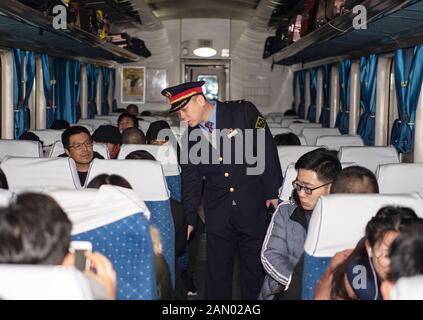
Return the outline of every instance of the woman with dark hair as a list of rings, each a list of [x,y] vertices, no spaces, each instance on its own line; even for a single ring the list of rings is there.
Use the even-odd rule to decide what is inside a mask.
[[[7,191],[8,187],[8,184],[6,176],[2,170],[1,169],[0,167],[0,189],[6,189]]]
[[[162,120],[158,120],[150,124],[150,125],[146,133],[146,139],[148,144],[153,144],[157,145],[158,144],[160,145],[166,143],[171,138],[173,138],[173,134],[169,125],[166,121]],[[163,130],[168,130],[166,131],[160,132]]]
[[[315,299],[324,300],[382,300],[382,296],[380,290],[381,283],[387,276],[389,269],[390,261],[388,256],[391,243],[398,237],[405,227],[412,225],[421,220],[412,209],[401,207],[397,207],[387,206],[380,209],[377,213],[368,223],[365,230],[365,235],[358,243],[354,250],[344,251],[335,255],[325,273],[320,280],[315,291]],[[360,277],[366,276],[366,286],[361,285]]]
[[[119,175],[113,175],[115,174],[110,175],[106,174],[100,174],[91,180],[87,186],[87,188],[93,188],[97,189],[101,186],[106,184],[109,185],[113,185],[130,189],[132,189],[132,187],[128,181],[124,178]]]

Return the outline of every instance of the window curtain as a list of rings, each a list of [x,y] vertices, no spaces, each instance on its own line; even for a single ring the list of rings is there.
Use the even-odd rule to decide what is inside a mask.
[[[46,127],[49,129],[54,119],[54,109],[52,105],[51,90],[51,81],[50,72],[49,59],[47,54],[42,54],[41,57],[42,66],[43,74],[43,83],[44,93],[46,104]]]
[[[13,66],[14,78],[13,76],[14,94],[13,98],[14,110],[14,133],[15,139],[18,139],[25,130],[25,114],[23,108],[21,108],[22,100],[22,68],[21,49],[13,49],[14,62]]]
[[[376,101],[377,68],[378,60],[378,56],[374,54],[367,57],[362,57],[360,60],[360,96],[361,114],[358,126],[357,132],[362,138],[366,145],[374,145],[375,133],[375,123]]]
[[[298,110],[297,115],[298,113],[299,118],[305,118],[305,95],[306,75],[307,70],[300,70],[298,75],[299,79],[300,99],[299,105],[298,106]]]
[[[317,110],[316,110],[317,90],[317,78],[318,72],[316,68],[312,68],[310,71],[310,99],[311,97],[310,105],[308,109],[307,119],[308,119],[310,123],[315,123],[316,121],[316,114]]]
[[[56,85],[55,86],[56,108],[55,115],[55,119],[62,119],[67,121],[70,123],[76,123],[77,114],[76,109],[76,99],[75,82],[76,78],[75,69],[75,65],[79,63],[74,61],[56,58],[54,60]]]
[[[116,83],[116,69],[112,69],[111,72],[112,91],[112,111],[115,112],[116,112],[118,108],[117,104],[117,100],[115,99]]]
[[[341,107],[338,113],[335,126],[339,128],[340,132],[343,134],[348,134],[349,128],[349,114],[350,82],[351,60],[345,60],[340,63],[340,70],[339,68],[340,75],[340,79],[341,91],[340,89],[341,97]]]
[[[79,61],[73,61],[73,68],[74,88],[74,96],[73,94],[74,100],[73,104],[74,103],[76,110],[76,123],[81,117],[80,96],[80,83],[81,73],[80,68],[81,66]]]
[[[102,67],[101,70],[103,76],[102,89],[102,106],[101,104],[102,115],[106,115],[109,113],[109,109],[108,94],[110,82],[110,69],[106,67]]]
[[[332,65],[328,64],[329,65],[325,65],[322,67],[323,73],[323,103],[322,110],[320,116],[319,123],[321,123],[323,128],[329,128],[330,124],[330,110],[331,88],[331,81]]]
[[[407,153],[412,152],[414,140],[414,127],[415,115],[418,103],[423,77],[423,46],[420,45],[413,48],[407,49],[398,49],[395,53],[395,83],[397,94],[399,118],[395,120],[391,134],[391,142],[400,153]]]
[[[296,101],[296,93],[297,85],[298,73],[296,72],[294,72],[293,79],[293,100],[291,109],[294,111],[296,111],[297,102]]]
[[[87,71],[88,93],[88,107],[87,118],[92,120],[97,113],[96,98],[96,88],[98,77],[98,70],[96,66],[91,64],[87,64]]]

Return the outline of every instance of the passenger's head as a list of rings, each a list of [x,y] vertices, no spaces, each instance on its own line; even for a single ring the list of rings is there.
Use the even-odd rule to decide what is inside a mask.
[[[117,121],[119,132],[122,133],[125,129],[129,128],[134,127],[138,128],[138,119],[133,115],[126,112],[123,112],[118,118],[118,123]]]
[[[294,116],[296,115],[296,111],[291,109],[288,110],[287,109],[284,113],[284,116]]]
[[[68,129],[70,126],[69,122],[65,120],[54,120],[50,127],[50,129],[59,130],[64,129]]]
[[[153,114],[149,111],[142,111],[140,115],[141,116],[150,116]]]
[[[6,176],[2,170],[1,169],[0,167],[0,189],[8,189],[8,184]]]
[[[146,150],[137,150],[128,154],[125,159],[146,160],[156,160],[154,156]]]
[[[115,174],[110,175],[106,174],[100,174],[91,180],[87,186],[87,188],[93,188],[97,189],[101,187],[99,186],[106,185],[111,185],[132,189],[132,187],[128,181],[124,178],[119,175],[113,175]]]
[[[0,263],[11,264],[31,264],[58,265],[62,263],[68,251],[71,238],[71,223],[67,216],[56,202],[50,197],[46,195],[33,193],[25,193],[18,196],[15,203],[6,208],[0,209]]]
[[[364,237],[358,244],[349,257],[336,268],[333,275],[334,279],[332,291],[332,296],[348,299],[348,295],[345,288],[344,281],[345,275],[348,270],[354,267],[354,262],[362,253],[364,249],[368,257],[366,259],[371,261],[371,265],[376,273],[378,278],[382,280],[386,279],[389,270],[390,262],[389,252],[391,244],[404,230],[413,224],[418,223],[422,221],[411,208],[387,206],[380,209],[372,219],[367,224]],[[350,287],[354,287],[352,283]],[[372,273],[372,270],[367,271]]]
[[[301,141],[299,140],[298,136],[293,133],[286,133],[282,134],[279,134],[274,137],[274,138],[276,145],[301,145]]]
[[[67,129],[63,132],[61,137],[64,148],[67,155],[75,161],[78,171],[87,171],[90,163],[93,159],[94,155],[93,150],[93,141],[89,131],[85,127],[79,126],[74,126]]]
[[[115,159],[119,153],[121,142],[122,144],[122,138],[120,133],[117,127],[110,125],[103,125],[99,127],[95,131],[92,136],[93,140],[98,143],[103,143],[107,144],[108,149],[111,159]]]
[[[38,136],[32,132],[26,131],[24,133],[23,132],[19,138],[19,140],[36,141],[42,142]]]
[[[138,106],[134,104],[129,104],[126,109],[126,112],[136,117],[137,115],[138,117],[139,111]]]
[[[123,131],[122,136],[122,144],[146,144],[146,138],[142,130],[138,129],[139,128],[131,127],[133,128],[128,128]]]
[[[359,166],[352,166],[345,168],[337,175],[332,184],[331,189],[331,193],[379,193],[378,183],[376,178],[373,172],[366,168]]]
[[[171,128],[167,122],[163,120],[159,120],[152,123],[150,125],[147,131],[146,136],[147,143],[150,144],[160,145],[166,143],[170,138],[170,134],[172,134]],[[166,129],[168,134],[164,134],[167,132],[165,131],[161,131]]]
[[[423,274],[423,223],[419,222],[405,228],[397,238],[391,244],[388,257],[390,261],[389,268],[386,279],[382,284],[382,288],[381,289],[384,299],[389,299],[391,290],[394,284],[401,278],[414,276]]]
[[[300,203],[304,210],[309,211],[313,210],[320,196],[329,194],[331,185],[337,175],[342,169],[342,167],[337,157],[330,151],[324,148],[320,148],[305,154],[299,158],[295,165],[295,169],[297,170],[297,175],[296,179],[293,183],[294,188],[297,192]]]

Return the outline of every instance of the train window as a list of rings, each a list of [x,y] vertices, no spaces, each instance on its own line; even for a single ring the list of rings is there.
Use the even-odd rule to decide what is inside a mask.
[[[219,86],[218,81],[218,77],[215,75],[198,75],[197,77],[197,81],[203,81],[205,82],[204,89],[204,93],[207,98],[211,100],[217,100],[218,98]]]

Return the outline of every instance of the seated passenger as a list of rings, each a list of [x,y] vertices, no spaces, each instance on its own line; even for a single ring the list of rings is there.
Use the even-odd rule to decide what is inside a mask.
[[[58,130],[71,128],[70,127],[70,125],[68,121],[64,120],[54,120],[50,127],[50,129]]]
[[[279,134],[274,137],[274,138],[276,145],[301,145],[301,141],[299,140],[298,136],[293,133],[286,133],[282,134]]]
[[[343,169],[337,176],[332,184],[331,189],[331,194],[342,193],[379,193],[379,189],[378,184],[376,177],[373,172],[366,168],[359,166],[351,166]]]
[[[145,150],[137,150],[128,154],[125,159],[129,159],[144,160],[152,160],[156,161],[155,157]]]
[[[162,244],[160,238],[159,231],[154,227],[150,225],[150,234],[152,239],[154,255],[155,255],[155,263],[158,297],[162,300],[166,300],[173,299],[173,292],[171,279],[169,267],[163,255],[162,250]],[[101,174],[97,176],[88,184],[87,188],[99,188],[103,185],[113,185],[130,189],[132,189],[132,187],[128,181],[124,178],[118,175]]]
[[[4,189],[8,190],[9,188],[8,189],[8,184],[6,176],[2,170],[1,169],[0,167],[0,189]]]
[[[118,126],[119,132],[122,133],[125,129],[133,127],[138,128],[138,119],[134,116],[126,112],[123,112],[118,118],[117,124]]]
[[[63,146],[65,150],[64,154],[59,155],[59,157],[68,157],[72,158],[75,162],[76,167],[82,187],[85,183],[90,164],[94,158],[104,159],[101,155],[93,151],[93,141],[89,131],[85,127],[79,126],[73,126],[63,132],[61,137]]]
[[[295,110],[289,109],[290,110],[286,110],[284,113],[284,116],[295,116],[297,115]]]
[[[74,266],[75,259],[73,254],[68,252],[70,244],[72,224],[57,202],[47,195],[32,193],[24,193],[17,196],[16,202],[5,208],[0,209],[0,263],[6,264],[55,265]],[[88,279],[95,299],[116,299],[116,275],[111,263],[106,257],[97,252],[91,253],[84,254],[91,260],[92,269],[84,272]]]
[[[122,144],[146,144],[146,139],[144,134],[142,130],[138,129],[139,128],[131,127],[133,128],[128,128],[123,131],[122,136]]]
[[[139,112],[138,106],[134,104],[129,104],[126,109],[126,112],[136,117],[138,116]]]
[[[141,117],[144,116],[152,116],[152,113],[149,111],[142,111],[140,115]]]
[[[400,278],[411,277],[419,275],[423,275],[423,223],[417,223],[415,224],[404,229],[404,230],[392,243],[389,251],[388,258],[390,261],[389,266],[389,270],[381,286],[381,290],[384,300],[389,300],[391,289]]]
[[[386,279],[389,270],[390,260],[388,255],[391,244],[400,234],[405,228],[422,220],[409,208],[388,206],[380,209],[372,219],[368,223],[365,230],[365,235],[358,243],[352,252],[344,251],[336,256],[332,260],[325,274],[332,273],[332,280],[330,293],[329,297],[324,290],[316,290],[315,299],[348,300],[381,300],[382,298],[380,291],[381,282]]]
[[[93,140],[98,143],[103,143],[107,144],[107,146],[111,159],[116,159],[120,150],[120,147],[122,143],[122,138],[120,133],[117,127],[110,125],[102,125],[96,129],[92,136]]]
[[[146,139],[148,144],[159,145],[161,145],[167,142],[170,138],[174,138],[173,133],[169,125],[166,121],[162,120],[161,120],[151,123],[146,133]],[[161,132],[163,130],[167,130],[167,133],[172,135],[172,137],[165,135],[165,131]],[[176,137],[175,139],[172,141],[176,141]]]
[[[41,141],[39,137],[35,134],[33,132],[25,131],[19,138],[19,140],[36,141],[38,141],[42,143],[43,145],[43,141]]]
[[[333,181],[342,168],[338,158],[333,155],[328,149],[320,148],[302,155],[296,163],[297,176],[295,181],[293,181],[293,186],[298,195],[300,205],[293,202],[283,203],[279,205],[273,216],[264,241],[261,254],[261,258],[266,274],[259,297],[260,300],[272,300],[276,293],[285,291],[289,289],[294,268],[302,255],[304,251],[304,245],[307,233],[308,224],[310,220],[312,212],[320,196],[329,194],[330,188]],[[298,295],[298,293],[293,292],[292,295]]]

